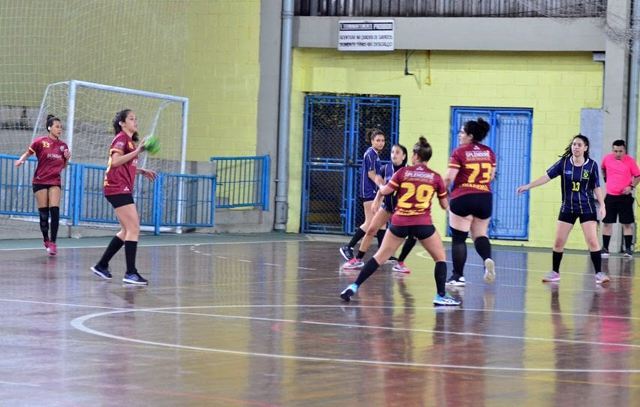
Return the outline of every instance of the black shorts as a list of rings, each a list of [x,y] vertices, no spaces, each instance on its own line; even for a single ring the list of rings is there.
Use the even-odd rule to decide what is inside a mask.
[[[389,229],[395,236],[402,238],[406,238],[409,236],[414,237],[419,240],[423,240],[429,238],[437,231],[433,225],[421,225],[399,226],[392,224]]]
[[[113,209],[118,208],[126,205],[133,204],[134,204],[134,202],[132,194],[118,194],[114,195],[108,195],[104,197],[108,200],[108,202],[115,208]]]
[[[37,184],[33,184],[32,187],[33,193],[37,193],[36,192],[44,189],[48,189],[53,187],[57,187],[60,188],[60,186],[58,185],[51,185]]]
[[[583,214],[567,212],[560,212],[558,217],[558,221],[569,223],[573,225],[578,218],[581,224],[590,221],[597,221],[597,214],[595,213],[587,214]]]
[[[492,213],[492,193],[475,193],[473,194],[468,194],[460,196],[450,200],[450,211],[458,216],[465,217],[471,215],[479,219],[487,219],[491,217]]]
[[[634,200],[633,195],[612,195],[606,194],[604,202],[605,202],[606,214],[602,222],[605,223],[614,223],[619,219],[620,224],[630,224],[634,223],[634,219],[633,204]]]
[[[386,211],[391,214],[394,212],[396,203],[396,198],[395,200],[394,194],[392,194],[384,196],[382,207]]]

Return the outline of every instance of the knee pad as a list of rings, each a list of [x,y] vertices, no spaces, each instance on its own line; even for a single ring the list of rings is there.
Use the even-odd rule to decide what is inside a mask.
[[[464,232],[450,227],[452,239],[452,243],[463,243],[463,245],[465,241],[468,236],[468,232]]]

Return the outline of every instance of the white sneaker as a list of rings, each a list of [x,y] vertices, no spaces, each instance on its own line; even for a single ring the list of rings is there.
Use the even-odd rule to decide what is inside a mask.
[[[446,281],[446,285],[453,286],[465,286],[466,282],[465,278],[466,277],[462,276],[455,278],[453,275],[450,279]]]
[[[496,275],[495,270],[495,263],[491,258],[487,258],[484,262],[484,278],[485,282],[490,283],[492,283],[495,279]]]

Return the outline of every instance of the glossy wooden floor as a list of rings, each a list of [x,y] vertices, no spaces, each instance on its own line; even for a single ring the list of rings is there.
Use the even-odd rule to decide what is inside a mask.
[[[299,406],[640,406],[640,285],[636,280],[637,261],[613,257],[604,263],[613,280],[606,288],[595,286],[586,253],[567,253],[562,264],[562,282],[554,288],[539,281],[550,265],[550,252],[493,247],[498,273],[495,285],[483,284],[479,259],[470,246],[466,288],[455,293],[465,300],[460,309],[433,308],[433,263],[417,248],[407,261],[413,272],[401,277],[385,266],[367,282],[349,305],[341,302],[337,295],[355,276],[340,272],[339,244],[316,237],[271,234],[244,236],[214,236],[142,237],[137,267],[152,283],[146,288],[122,286],[123,254],[119,253],[111,265],[115,280],[101,281],[88,271],[106,245],[106,239],[62,240],[57,258],[47,257],[36,241],[0,242],[0,329],[0,406]]]

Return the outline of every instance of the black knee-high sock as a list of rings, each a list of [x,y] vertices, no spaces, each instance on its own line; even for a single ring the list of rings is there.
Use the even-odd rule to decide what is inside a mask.
[[[120,249],[124,245],[124,241],[119,238],[118,236],[114,236],[97,265],[103,268],[107,268],[110,260]]]
[[[363,267],[360,272],[355,282],[355,284],[359,286],[371,276],[379,267],[379,265],[375,258],[371,258]]]
[[[601,254],[601,250],[597,250],[599,251],[592,251],[591,250],[590,255],[594,268],[594,272],[596,273],[601,272],[601,261],[602,263]]]
[[[50,240],[55,243],[56,242],[59,226],[59,212],[60,208],[58,207],[50,207],[49,209],[51,216],[51,238]]]
[[[468,235],[468,232],[463,232],[453,228],[451,228],[452,236],[452,246],[451,251],[452,255],[453,271],[452,271],[454,276],[463,276],[464,266],[466,262],[467,256],[467,249],[465,241]]]
[[[553,251],[552,260],[552,270],[559,273],[559,269],[561,261],[563,256],[563,252],[559,252]]]
[[[399,262],[404,262],[404,261],[408,255],[415,245],[417,241],[415,238],[409,237],[404,243],[402,248],[401,253],[398,259]]]
[[[438,293],[440,296],[444,296],[446,294],[445,289],[447,270],[446,264],[443,260],[435,263],[434,272],[434,276]]]
[[[40,208],[38,209],[39,213],[39,221],[40,229],[42,233],[44,241],[48,241],[49,239],[49,209],[50,208],[46,207],[44,208]]]
[[[487,236],[481,236],[474,240],[475,248],[477,252],[483,260],[483,261],[491,257],[491,245]]]
[[[133,273],[137,272],[136,265],[135,267],[136,259],[137,247],[138,241],[124,241],[125,250],[126,264],[127,273]]]
[[[633,237],[632,235],[624,235],[625,248],[628,250],[631,250]]]
[[[378,243],[378,247],[381,247],[384,236],[386,232],[386,229],[381,229],[377,231],[376,236]]]
[[[604,235],[603,233],[603,249],[607,250],[608,251],[610,241],[611,237],[610,235]]]
[[[359,241],[366,235],[366,232],[364,231],[360,228],[356,229],[356,230],[354,235],[348,244],[349,247],[353,248],[357,243]]]

